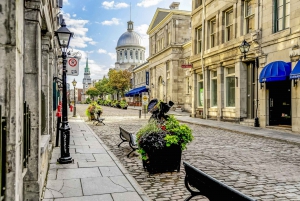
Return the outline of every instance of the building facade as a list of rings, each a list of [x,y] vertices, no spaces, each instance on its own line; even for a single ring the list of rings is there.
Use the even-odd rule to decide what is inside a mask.
[[[62,6],[61,1],[47,0],[32,0],[22,1],[6,0],[1,2],[1,8],[0,22],[7,22],[2,24],[0,30],[0,56],[1,60],[0,69],[0,107],[1,125],[1,162],[1,199],[8,200],[21,201],[26,200],[31,201],[40,199],[45,182],[48,168],[49,158],[55,138],[55,111],[59,97],[58,86],[53,77],[58,75],[60,62],[58,61],[58,57],[61,53],[54,32],[58,29],[60,22],[58,17],[59,10]]]
[[[172,3],[169,9],[158,8],[152,20],[147,33],[149,36],[149,58],[147,59],[149,62],[151,91],[149,96],[152,98],[156,98],[165,102],[169,101],[173,101],[175,104],[173,108],[177,108],[181,110],[191,111],[192,106],[191,99],[192,95],[191,87],[190,68],[184,68],[185,64],[189,64],[190,60],[191,44],[190,45],[191,35],[190,25],[191,23],[191,12],[187,11],[179,10],[179,3]]]
[[[256,0],[250,0],[234,2],[216,1],[205,1],[193,0],[192,9],[192,49],[190,61],[193,65],[192,74],[193,79],[192,116],[196,117],[226,121],[230,120],[253,126],[257,118],[259,121],[259,125],[263,127],[270,126],[286,126],[295,131],[299,131],[298,119],[299,115],[290,111],[296,111],[299,104],[297,97],[298,92],[297,87],[292,87],[292,82],[289,78],[290,72],[296,64],[298,59],[299,25],[295,22],[300,19],[298,14],[299,1],[285,1],[281,3],[277,1],[260,2]],[[285,72],[272,75],[265,74],[266,70],[275,65],[280,67],[274,67],[278,73],[278,68],[283,68]],[[242,55],[239,47],[244,40],[250,45],[250,51]],[[292,68],[287,67],[291,61]],[[270,79],[273,75],[276,79]]]

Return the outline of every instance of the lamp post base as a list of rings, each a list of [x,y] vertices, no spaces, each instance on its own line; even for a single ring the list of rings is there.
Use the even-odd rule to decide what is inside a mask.
[[[72,157],[68,156],[70,157],[62,157],[58,159],[57,160],[58,163],[61,164],[66,164],[73,163],[73,161]]]
[[[259,118],[257,117],[255,118],[254,127],[259,127],[260,126],[259,123]]]

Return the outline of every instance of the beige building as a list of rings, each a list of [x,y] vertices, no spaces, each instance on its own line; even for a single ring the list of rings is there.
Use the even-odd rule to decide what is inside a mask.
[[[150,78],[150,99],[156,98],[165,102],[172,100],[175,104],[175,108],[182,109],[186,111],[191,111],[191,89],[190,68],[185,68],[191,66],[183,64],[189,64],[189,62],[191,47],[190,41],[191,37],[191,29],[190,25],[191,19],[191,11],[178,10],[180,4],[175,2],[170,5],[170,9],[166,9],[158,8],[152,20],[147,33],[149,36],[149,44],[150,48],[148,62],[149,60]]]
[[[260,126],[265,127],[271,125],[289,127],[296,131],[299,131],[297,108],[299,101],[296,97],[298,92],[297,87],[293,87],[289,77],[288,63],[293,61],[292,67],[299,58],[299,22],[299,2],[295,0],[285,1],[280,5],[275,1],[268,1],[262,2],[255,0],[233,2],[225,1],[210,1],[193,0],[192,9],[192,52],[190,61],[193,65],[193,83],[192,116],[211,119],[235,121],[254,126],[254,117],[258,117]],[[250,50],[245,55],[241,54],[239,47],[244,40],[250,44]],[[276,70],[275,74],[267,73]]]

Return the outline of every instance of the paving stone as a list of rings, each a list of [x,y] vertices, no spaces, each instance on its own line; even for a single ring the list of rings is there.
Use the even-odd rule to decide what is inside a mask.
[[[99,167],[101,173],[103,177],[112,176],[122,176],[123,174],[118,167]]]
[[[99,177],[101,177],[102,176],[98,168],[80,168],[76,169],[58,169],[57,172],[57,179],[67,179],[82,178]]]
[[[55,199],[55,201],[113,201],[112,196],[110,194],[106,194],[104,195],[97,195],[87,196],[77,197],[63,198],[59,199]]]
[[[78,162],[79,169],[80,168],[96,167],[114,167],[117,165],[112,161],[102,161],[104,162],[98,161],[100,162]]]
[[[135,192],[126,192],[124,193],[113,193],[112,196],[114,201],[142,201],[141,197]]]
[[[82,196],[82,191],[80,181],[79,179],[72,179],[68,180],[47,180],[47,183],[44,198],[64,198],[69,197]]]
[[[81,180],[82,184],[83,194],[86,195],[91,195],[112,193],[123,192],[127,192],[127,191],[126,187],[114,182],[108,177],[100,177],[96,178],[85,178]]]
[[[83,149],[79,148],[76,148],[76,153],[85,154],[89,154],[102,153],[106,153],[105,149],[103,148],[90,148],[86,149],[88,148]]]
[[[113,161],[111,157],[107,154],[106,153],[104,154],[93,154],[94,157],[96,161],[102,162]]]

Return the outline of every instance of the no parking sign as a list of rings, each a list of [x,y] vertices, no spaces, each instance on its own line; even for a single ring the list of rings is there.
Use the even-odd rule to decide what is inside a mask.
[[[67,75],[76,76],[80,75],[79,74],[79,59],[75,57],[68,57],[67,60]]]

